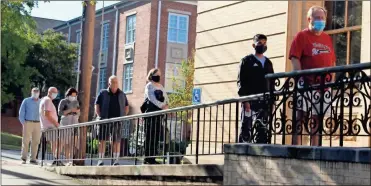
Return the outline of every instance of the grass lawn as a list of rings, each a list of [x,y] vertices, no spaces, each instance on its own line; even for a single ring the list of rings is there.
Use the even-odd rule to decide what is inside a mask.
[[[23,137],[1,132],[1,149],[12,150],[21,150],[22,144],[22,138]]]

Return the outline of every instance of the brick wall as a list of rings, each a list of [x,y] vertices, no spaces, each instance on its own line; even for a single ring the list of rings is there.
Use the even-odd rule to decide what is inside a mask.
[[[311,152],[309,147],[305,149],[296,149],[287,150],[287,155],[283,149],[273,148],[269,149],[255,148],[250,151],[250,149],[245,151],[250,153],[243,154],[239,153],[233,154],[225,154],[223,179],[224,185],[294,185],[298,184],[303,185],[370,185],[371,166],[368,159],[370,154],[370,150],[361,153],[366,162],[357,161],[358,154],[353,153],[360,150],[355,148],[352,154],[348,152],[344,154],[340,152],[337,156],[338,148],[331,152],[331,148],[323,149],[318,151],[313,148]],[[295,154],[294,150],[298,156],[302,152],[301,158],[292,158],[284,157]],[[311,158],[319,154],[323,154],[317,158]],[[281,154],[280,157],[273,154]],[[353,161],[344,161],[345,159],[351,160]],[[349,150],[347,147],[342,149]],[[349,156],[345,158],[340,156]],[[269,152],[273,152],[271,156]],[[255,156],[250,154],[256,154]]]

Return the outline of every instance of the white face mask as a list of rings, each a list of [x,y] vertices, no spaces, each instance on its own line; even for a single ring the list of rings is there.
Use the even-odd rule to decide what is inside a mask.
[[[76,100],[76,96],[69,96],[68,99],[70,101],[75,101]]]
[[[32,98],[37,99],[39,98],[39,93],[32,93]]]
[[[58,93],[52,93],[52,97],[51,95],[52,99],[55,99],[58,95]]]

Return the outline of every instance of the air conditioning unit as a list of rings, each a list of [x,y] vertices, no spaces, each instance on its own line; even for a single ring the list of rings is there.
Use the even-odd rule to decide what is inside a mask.
[[[128,46],[126,46],[125,49],[125,60],[128,61],[132,61],[134,57],[134,46],[132,45]]]

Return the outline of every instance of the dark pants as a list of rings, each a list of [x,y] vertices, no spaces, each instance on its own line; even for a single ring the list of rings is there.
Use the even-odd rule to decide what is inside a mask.
[[[160,148],[160,141],[163,141],[164,137],[164,128],[162,125],[163,116],[152,116],[154,117],[149,117],[144,119],[145,125],[145,136],[146,134],[145,143],[145,156],[154,156],[158,155],[158,151]],[[152,164],[156,163],[156,162],[154,157],[150,158],[145,158],[145,162],[148,163]]]
[[[269,138],[268,125],[268,104],[264,102],[257,101],[255,102],[250,102],[250,108],[252,115],[250,116],[245,115],[245,108],[244,103],[242,103],[241,116],[241,132],[239,136],[239,143],[268,143]]]

